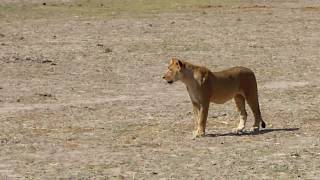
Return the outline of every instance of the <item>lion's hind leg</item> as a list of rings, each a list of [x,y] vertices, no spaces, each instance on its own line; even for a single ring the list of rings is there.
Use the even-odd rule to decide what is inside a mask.
[[[261,113],[259,105],[257,90],[256,92],[252,94],[247,96],[246,98],[247,102],[251,109],[254,116],[254,123],[252,128],[251,129],[252,133],[253,131],[254,133],[259,131],[260,125],[261,123],[261,127],[264,128],[266,127],[266,125],[264,121],[262,119]]]
[[[239,95],[235,95],[234,99],[236,104],[237,109],[240,115],[239,123],[237,127],[237,128],[234,129],[233,132],[238,134],[239,133],[243,131],[244,130],[247,118],[247,113],[245,107],[245,99],[242,95],[238,94]]]

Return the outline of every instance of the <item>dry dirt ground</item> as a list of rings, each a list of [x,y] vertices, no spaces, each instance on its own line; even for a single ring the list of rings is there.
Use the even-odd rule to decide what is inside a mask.
[[[320,48],[320,3],[316,1],[217,1],[153,1],[97,1],[45,1],[18,1],[0,0],[0,179],[320,179]],[[220,105],[211,104],[208,121],[206,137],[192,140],[192,107],[185,87],[181,82],[169,86],[161,78],[171,57],[178,57],[196,64],[204,65],[215,71],[238,65],[249,67],[256,72],[263,117],[268,127],[257,135],[233,135],[231,130],[236,126],[238,115],[233,101]],[[247,128],[252,125],[253,119],[250,111]]]

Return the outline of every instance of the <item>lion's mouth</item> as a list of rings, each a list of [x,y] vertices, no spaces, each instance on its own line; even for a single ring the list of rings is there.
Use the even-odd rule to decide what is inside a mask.
[[[174,82],[172,81],[166,81],[170,84],[172,84]]]

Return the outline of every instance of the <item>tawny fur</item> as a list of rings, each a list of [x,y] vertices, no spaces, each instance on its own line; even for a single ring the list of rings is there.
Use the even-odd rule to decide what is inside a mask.
[[[253,71],[244,67],[235,67],[225,70],[217,72],[212,72],[205,67],[198,66],[175,58],[172,58],[168,68],[168,72],[163,77],[169,84],[179,80],[183,82],[186,86],[192,103],[195,116],[195,126],[194,137],[205,136],[206,121],[207,119],[209,106],[210,102],[222,104],[234,98],[240,116],[239,125],[234,130],[235,133],[243,132],[247,118],[247,113],[245,109],[245,102],[247,102],[253,112],[255,121],[251,131],[255,132],[259,131],[260,124],[264,129],[266,125],[262,119],[259,106],[257,84],[255,76]]]

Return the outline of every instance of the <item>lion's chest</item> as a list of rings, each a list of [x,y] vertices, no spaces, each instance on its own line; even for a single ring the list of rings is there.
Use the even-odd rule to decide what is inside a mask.
[[[192,102],[199,104],[201,100],[201,96],[199,91],[201,91],[197,88],[187,87],[187,88],[189,95],[190,98]]]

